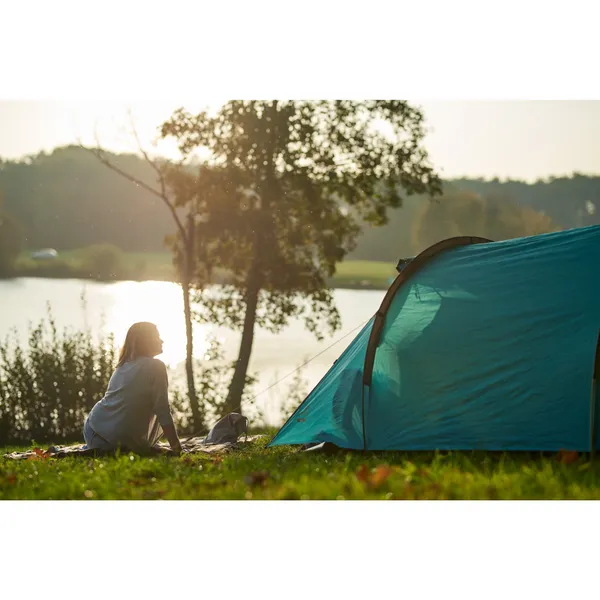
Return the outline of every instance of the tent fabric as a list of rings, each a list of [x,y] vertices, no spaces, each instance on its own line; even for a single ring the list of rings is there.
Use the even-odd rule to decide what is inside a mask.
[[[331,442],[343,448],[378,450],[473,450],[526,451],[589,450],[594,427],[596,449],[600,443],[600,426],[591,409],[592,378],[600,323],[600,225],[511,240],[465,246],[442,252],[400,286],[389,307],[374,358],[371,386],[362,385],[366,350],[374,318],[362,330],[275,437],[270,445]]]

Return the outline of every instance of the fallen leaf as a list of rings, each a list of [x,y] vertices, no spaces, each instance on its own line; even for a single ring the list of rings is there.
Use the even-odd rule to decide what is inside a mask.
[[[387,465],[380,465],[376,467],[374,474],[370,477],[370,483],[372,487],[377,488],[386,481],[393,472],[391,468]]]
[[[557,460],[563,464],[567,465],[572,463],[576,461],[579,457],[578,451],[569,451],[561,449],[557,456]]]
[[[269,473],[263,471],[258,472],[254,472],[249,474],[245,476],[244,481],[248,486],[264,485],[269,477]]]
[[[363,464],[359,468],[356,473],[356,476],[359,481],[371,488],[377,488],[383,484],[389,477],[393,473],[393,469],[388,465],[378,465],[372,472],[367,465]]]
[[[32,450],[33,454],[32,454],[26,459],[29,460],[44,460],[49,459],[51,455],[47,452],[37,447]]]
[[[31,454],[33,455],[28,456],[26,460],[29,461],[39,461],[44,460],[43,458],[36,454]]]
[[[6,481],[11,484],[13,484],[16,482],[17,478],[16,474],[10,474],[6,476]]]
[[[359,467],[359,468],[356,473],[356,476],[358,480],[364,483],[368,483],[370,472],[368,466],[364,464]]]

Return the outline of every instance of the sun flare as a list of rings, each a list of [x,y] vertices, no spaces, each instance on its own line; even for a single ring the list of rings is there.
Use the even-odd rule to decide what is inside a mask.
[[[110,296],[105,304],[110,306],[106,315],[106,329],[114,334],[116,343],[122,344],[128,329],[135,321],[149,321],[156,324],[164,343],[163,354],[158,357],[170,367],[174,367],[185,360],[186,339],[184,324],[182,317],[183,303],[179,287],[167,282],[152,281],[141,284],[137,282],[121,282],[108,287],[105,293]],[[208,325],[194,324],[194,358],[202,358],[209,348],[209,336],[212,328]]]

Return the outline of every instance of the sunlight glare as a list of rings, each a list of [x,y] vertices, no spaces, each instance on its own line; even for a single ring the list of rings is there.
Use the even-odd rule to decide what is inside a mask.
[[[111,285],[108,293],[112,297],[111,308],[106,313],[106,328],[114,333],[116,343],[120,346],[123,342],[128,329],[136,321],[149,321],[156,324],[164,343],[163,354],[158,357],[170,367],[174,367],[185,360],[186,339],[183,315],[183,304],[180,287],[168,282],[150,281],[142,283],[127,281]],[[194,358],[204,358],[209,348],[210,325],[194,324]]]

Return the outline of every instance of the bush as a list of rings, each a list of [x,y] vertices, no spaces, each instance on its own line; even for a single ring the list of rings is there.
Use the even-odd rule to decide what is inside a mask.
[[[36,261],[28,257],[21,257],[16,262],[16,267],[13,274],[18,277],[36,277],[59,278],[77,278],[81,276],[80,271],[73,266],[70,261],[62,258],[58,258],[48,261]]]
[[[222,343],[215,338],[208,339],[209,347],[202,361],[195,361],[194,374],[197,396],[200,402],[200,412],[205,431],[207,432],[217,419],[224,415],[224,408],[235,363],[225,361]],[[170,394],[174,417],[178,428],[183,435],[198,434],[201,432],[191,430],[192,416],[188,394],[176,388],[171,388]],[[242,409],[253,400],[254,389],[257,379],[252,375],[247,375],[242,402]]]
[[[83,424],[86,416],[93,406],[104,394],[116,361],[116,349],[111,334],[95,341],[90,331],[72,332],[66,329],[60,335],[48,308],[48,322],[41,321],[36,327],[30,327],[28,343],[25,348],[20,347],[15,337],[0,343],[0,445],[52,441],[81,441]]]
[[[81,268],[85,274],[93,278],[101,280],[109,280],[119,278],[123,272],[124,256],[122,250],[115,246],[110,244],[99,244],[88,247],[80,251]]]
[[[211,426],[224,415],[225,401],[236,362],[225,362],[222,344],[217,339],[213,338],[208,341],[210,345],[203,362],[197,360],[194,369],[197,395],[201,403],[200,408],[203,425],[202,433],[208,432]],[[285,390],[279,393],[280,403],[279,411],[281,421],[285,422],[308,395],[310,382],[304,377],[304,365],[300,365],[293,373],[293,378]],[[272,427],[268,423],[264,412],[256,403],[257,398],[283,380],[276,381],[257,395],[256,390],[257,376],[251,374],[246,377],[241,409],[256,427]],[[193,430],[191,409],[187,393],[177,388],[171,388],[170,395],[174,418],[181,436],[201,433]]]
[[[83,424],[93,405],[103,397],[117,361],[117,349],[112,335],[100,335],[96,340],[90,331],[72,331],[66,328],[59,334],[49,306],[48,306],[48,315],[35,326],[30,325],[28,340],[24,348],[19,344],[16,334],[0,343],[0,446],[48,442],[52,443],[79,442],[83,440]],[[224,405],[235,363],[226,361],[222,345],[217,339],[212,339],[203,361],[196,361],[194,370],[197,394],[200,401],[200,410],[205,432],[223,415]],[[198,432],[191,429],[191,410],[187,393],[171,385],[170,396],[175,423],[182,436]],[[287,418],[306,396],[307,384],[298,368],[285,396],[281,409],[283,419]],[[259,422],[265,418],[254,404],[256,380],[255,375],[247,375],[242,403],[245,415],[252,408],[254,421]],[[82,298],[84,311],[86,301]]]
[[[27,445],[35,441],[52,443],[79,442],[83,441],[83,424],[93,405],[103,397],[117,361],[117,349],[112,335],[102,336],[95,340],[90,331],[72,331],[65,329],[59,334],[49,306],[47,320],[42,320],[35,326],[30,326],[28,341],[24,348],[20,345],[15,334],[0,344],[0,445]],[[206,430],[221,416],[234,364],[225,361],[222,344],[213,339],[203,362],[197,361],[195,371],[197,392],[201,402],[200,410]],[[183,435],[194,433],[191,429],[191,410],[187,395],[176,387],[170,386],[170,396],[175,423]],[[251,401],[255,377],[248,376],[243,401]]]

